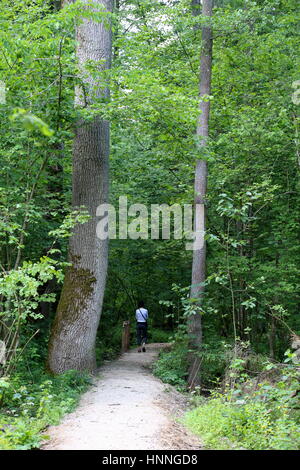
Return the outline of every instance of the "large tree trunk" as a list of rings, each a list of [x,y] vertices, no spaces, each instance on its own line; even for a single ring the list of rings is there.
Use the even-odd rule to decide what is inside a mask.
[[[199,233],[198,247],[193,252],[191,298],[196,299],[195,306],[199,308],[203,298],[205,277],[206,273],[206,245],[204,237],[205,233],[205,200],[207,184],[207,162],[203,159],[199,159],[196,163],[194,186],[195,196],[194,202],[196,210],[194,224],[194,230]],[[200,62],[200,78],[199,82],[200,102],[200,110],[196,133],[199,140],[200,147],[203,153],[207,144],[207,140],[209,132],[209,122],[210,102],[201,98],[210,94],[211,90],[212,46],[212,28],[208,21],[202,28],[202,48]],[[200,312],[199,311],[190,317],[188,325],[191,349],[189,375],[188,381],[191,388],[200,384],[200,363],[199,353],[202,342],[202,325]],[[213,0],[202,0],[202,15],[205,17],[212,17]],[[197,0],[192,0],[193,14],[197,15]]]
[[[92,371],[96,368],[95,351],[96,334],[101,313],[107,271],[108,243],[97,238],[96,233],[96,209],[99,204],[106,203],[108,196],[109,123],[97,117],[87,122],[82,120],[78,122],[73,147],[73,189],[72,204],[74,208],[85,206],[92,218],[86,223],[78,225],[74,230],[69,245],[69,260],[71,264],[67,271],[52,331],[49,345],[48,368],[56,374],[71,369]],[[87,61],[94,61],[98,63],[99,71],[110,68],[111,59],[111,31],[107,24],[85,19],[77,28],[77,54],[83,87],[76,87],[75,96],[75,104],[79,107],[87,107],[100,98],[108,97],[109,90],[101,81],[90,76],[84,66]],[[94,0],[102,11],[102,5],[111,12],[113,0]]]

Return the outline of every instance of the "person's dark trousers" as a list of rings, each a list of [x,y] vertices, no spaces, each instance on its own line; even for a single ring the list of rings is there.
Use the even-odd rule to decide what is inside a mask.
[[[137,342],[138,346],[141,346],[142,343],[146,343],[147,339],[147,324],[144,322],[137,322]]]

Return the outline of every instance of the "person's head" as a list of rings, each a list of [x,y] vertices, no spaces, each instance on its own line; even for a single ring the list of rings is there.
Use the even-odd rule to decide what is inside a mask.
[[[140,300],[138,303],[138,308],[144,308],[145,304],[143,300]]]

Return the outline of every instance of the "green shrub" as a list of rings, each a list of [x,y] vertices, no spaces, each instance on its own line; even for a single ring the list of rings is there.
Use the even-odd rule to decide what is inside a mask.
[[[13,449],[22,450],[39,447],[42,438],[41,433],[48,425],[58,424],[63,415],[72,411],[76,406],[79,400],[81,393],[86,390],[90,383],[90,378],[87,374],[83,374],[76,371],[70,370],[65,373],[55,377],[46,374],[40,371],[40,383],[31,383],[30,378],[20,374],[16,374],[11,380],[0,378],[0,396],[1,402],[0,429],[0,449]]]
[[[182,387],[186,385],[187,369],[187,346],[184,344],[178,344],[170,351],[162,351],[157,362],[153,365],[153,373],[162,380],[162,381],[173,385]]]
[[[186,417],[186,424],[191,430],[202,437],[204,444],[207,448],[218,449],[236,449],[265,450],[274,449],[291,450],[300,449],[300,434],[299,425],[289,415],[283,408],[276,419],[274,419],[274,413],[265,403],[253,401],[243,405],[233,404],[221,398],[215,398],[208,401],[206,405],[189,412]]]
[[[107,330],[100,332],[96,342],[96,358],[99,366],[105,360],[111,360],[117,357],[121,350],[122,338],[122,323],[115,325],[111,325]]]
[[[203,387],[208,388],[215,386],[216,382],[220,380],[223,376],[226,366],[228,345],[221,341],[217,338],[211,338],[211,342],[202,344],[201,359],[201,382]]]
[[[219,394],[210,399],[206,400],[204,404],[187,413],[185,420],[186,425],[194,432],[202,437],[204,444],[207,448],[220,449],[281,450],[295,450],[300,449],[300,430],[299,401],[297,397],[297,392],[299,385],[296,368],[286,366],[282,371],[281,379],[275,384],[261,383],[255,391],[249,394],[243,393],[242,389],[236,388],[223,395]]]
[[[172,333],[171,331],[168,331],[157,328],[150,327],[148,333],[148,341],[152,343],[167,343],[170,341],[170,337]]]

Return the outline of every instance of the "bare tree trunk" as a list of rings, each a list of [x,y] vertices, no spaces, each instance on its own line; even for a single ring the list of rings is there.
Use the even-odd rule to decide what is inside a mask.
[[[74,209],[84,205],[92,218],[86,223],[76,226],[71,237],[69,247],[69,260],[71,264],[67,271],[49,343],[48,368],[56,374],[70,369],[85,370],[94,370],[96,366],[95,351],[96,334],[100,318],[106,279],[108,252],[107,240],[99,240],[96,235],[96,209],[99,204],[106,203],[108,196],[109,123],[96,117],[91,121],[78,121],[73,148],[73,190],[72,204]],[[111,31],[107,24],[86,18],[77,28],[77,56],[81,72],[82,86],[78,86],[75,91],[75,104],[79,107],[87,107],[100,98],[108,98],[109,90],[99,78],[91,77],[84,67],[87,61],[95,61],[100,72],[111,67]],[[113,0],[94,0],[94,4],[99,4],[99,10],[103,9],[103,4],[108,11],[112,11]]]
[[[272,315],[270,323],[268,335],[269,345],[269,356],[273,361],[275,358],[275,346],[276,328],[276,322],[274,316]]]
[[[115,24],[113,39],[114,46],[113,53],[113,60],[116,61],[119,57],[119,52],[120,48],[118,42],[119,37],[120,33],[119,28],[120,30],[119,22],[117,22],[116,26]],[[120,11],[120,0],[114,0],[114,13],[117,15],[119,15]]]
[[[194,202],[197,209],[195,212],[194,229],[200,233],[199,247],[193,251],[191,298],[197,299],[196,306],[200,307],[204,291],[204,286],[206,270],[206,245],[204,237],[205,231],[205,200],[207,184],[207,162],[203,159],[199,159],[196,163],[194,186],[195,196]],[[207,140],[209,133],[209,122],[210,102],[202,98],[210,94],[211,90],[212,46],[212,28],[208,21],[202,28],[202,48],[200,62],[200,74],[199,89],[201,101],[200,104],[200,111],[196,133],[199,139],[200,150],[203,152],[207,144]],[[190,317],[188,327],[189,331],[191,354],[188,382],[191,389],[196,385],[200,385],[200,363],[199,353],[202,342],[202,329],[201,314],[198,312]],[[202,0],[202,17],[212,17],[213,0]],[[198,14],[196,8],[197,1],[193,0],[192,6],[194,15]]]

